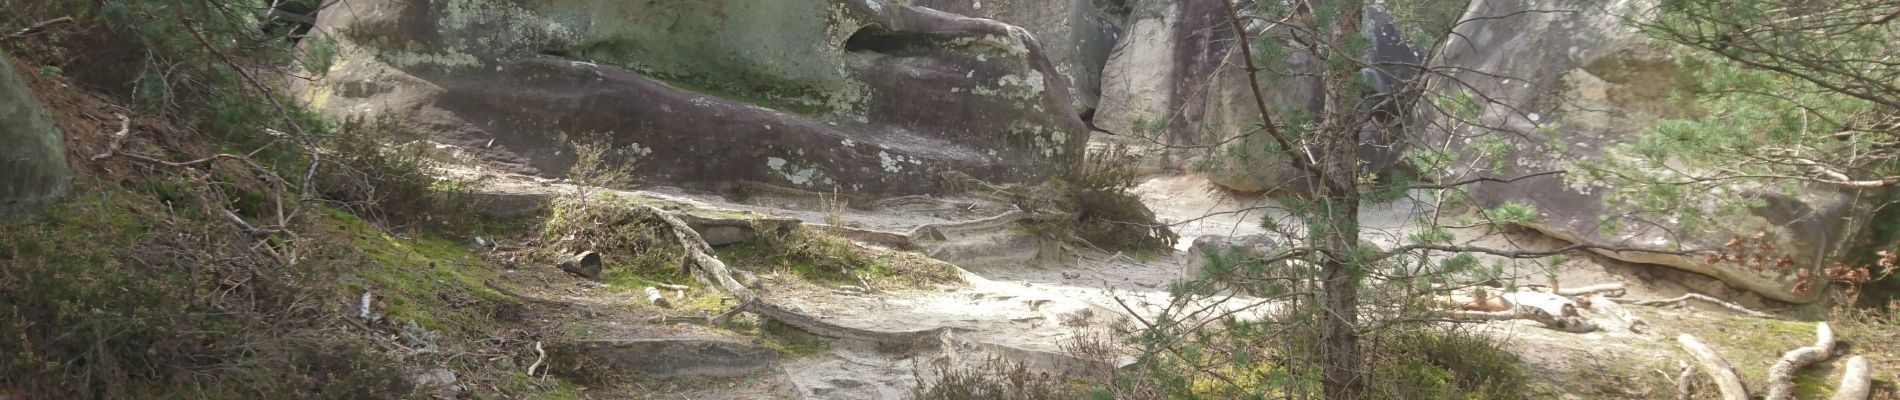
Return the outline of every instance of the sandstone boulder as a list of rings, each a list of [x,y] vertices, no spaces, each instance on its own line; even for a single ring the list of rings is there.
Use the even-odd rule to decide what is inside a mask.
[[[1497,101],[1478,104],[1473,124],[1442,120],[1420,135],[1445,141],[1445,128],[1453,128],[1451,144],[1468,159],[1483,156],[1484,141],[1506,140],[1510,146],[1491,163],[1478,163],[1478,168],[1456,170],[1455,174],[1506,178],[1557,170],[1576,170],[1575,163],[1615,156],[1606,149],[1638,139],[1662,118],[1689,116],[1688,100],[1671,90],[1696,77],[1678,66],[1669,49],[1651,41],[1623,23],[1622,17],[1654,5],[1649,1],[1588,5],[1549,0],[1481,0],[1474,2],[1450,40],[1431,63],[1440,70],[1463,69],[1452,76],[1471,86],[1460,88]],[[1851,238],[1868,210],[1855,205],[1855,193],[1811,186],[1792,196],[1761,188],[1735,187],[1733,193],[1760,198],[1768,205],[1745,217],[1686,231],[1672,213],[1640,213],[1635,205],[1605,203],[1615,188],[1572,174],[1529,179],[1511,183],[1484,183],[1469,187],[1469,199],[1479,207],[1494,207],[1511,201],[1531,205],[1541,213],[1531,227],[1566,240],[1604,245],[1665,250],[1718,248],[1733,237],[1764,232],[1799,264],[1787,270],[1757,270],[1727,263],[1710,263],[1702,258],[1631,252],[1605,254],[1626,261],[1664,265],[1708,275],[1779,301],[1802,303],[1816,300],[1816,292],[1794,290],[1795,274],[1805,268],[1816,274],[1816,260],[1830,260]],[[1441,89],[1435,95],[1456,99],[1458,92]],[[1572,12],[1532,12],[1528,10],[1568,10]]]
[[[1101,92],[1101,74],[1116,44],[1122,38],[1124,22],[1129,10],[1126,0],[916,0],[912,4],[962,15],[996,20],[1025,28],[1036,36],[1059,73],[1068,80],[1073,91],[1075,108],[1085,115],[1096,108]]]
[[[6,54],[0,52],[0,213],[19,212],[49,203],[61,196],[70,188],[72,175],[67,163],[62,134],[54,125],[50,116],[19,74],[30,73],[14,66]]]
[[[301,92],[317,107],[341,116],[389,116],[423,133],[458,159],[521,173],[561,176],[575,163],[574,142],[587,138],[604,138],[614,150],[609,157],[651,183],[709,187],[718,182],[751,181],[812,189],[895,195],[931,192],[943,184],[937,177],[950,170],[997,182],[1035,181],[1079,159],[1088,132],[1071,104],[1068,86],[1033,35],[1013,25],[877,0],[657,1],[560,0],[539,2],[465,0],[430,2],[372,0],[329,9],[320,14],[313,46],[334,42],[342,59]]]

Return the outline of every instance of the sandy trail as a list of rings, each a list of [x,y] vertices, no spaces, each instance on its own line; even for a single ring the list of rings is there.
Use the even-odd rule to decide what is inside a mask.
[[[1170,223],[1183,239],[1174,252],[1138,259],[1116,254],[1075,254],[1005,224],[976,223],[1012,212],[1013,206],[977,195],[914,196],[843,206],[827,194],[782,190],[753,190],[740,202],[715,194],[660,187],[634,191],[596,190],[696,212],[735,213],[798,219],[809,224],[896,236],[929,237],[910,243],[916,250],[964,268],[964,283],[931,289],[897,290],[851,295],[812,289],[769,292],[769,299],[836,324],[875,331],[904,332],[950,327],[939,346],[913,349],[880,349],[871,344],[837,341],[823,354],[783,361],[775,370],[753,379],[784,387],[767,393],[739,387],[729,392],[702,392],[734,398],[775,398],[790,393],[813,399],[891,399],[907,397],[920,380],[933,378],[939,365],[966,366],[996,358],[1051,372],[1074,371],[1100,364],[1071,357],[1063,349],[1081,335],[1107,334],[1157,314],[1170,303],[1169,286],[1188,278],[1186,268],[1196,256],[1186,251],[1198,236],[1270,235],[1260,224],[1266,217],[1296,233],[1304,230],[1270,199],[1229,194],[1194,176],[1174,176],[1149,179],[1134,190],[1163,222]],[[1690,290],[1724,294],[1717,285],[1671,283],[1701,281],[1675,272],[1579,257],[1554,270],[1544,263],[1480,257],[1486,263],[1503,265],[1505,275],[1529,283],[1547,283],[1552,276],[1569,285],[1619,282],[1631,284],[1631,296],[1646,298],[1670,297]],[[1416,193],[1409,199],[1361,206],[1365,240],[1385,249],[1428,227],[1419,216],[1433,212],[1432,203]],[[1577,346],[1606,339],[1621,343],[1636,340],[1624,334],[1596,334],[1583,343],[1568,335],[1508,323],[1475,325],[1516,338],[1506,346],[1513,349],[1559,348],[1575,350],[1530,356],[1535,362],[1560,366],[1572,357],[1597,357],[1594,352]],[[1533,234],[1465,228],[1454,232],[1461,244],[1530,249],[1559,247],[1563,243]],[[485,180],[490,191],[550,195],[568,193],[581,189],[560,182],[505,177]],[[965,226],[918,236],[920,226]],[[1271,306],[1248,308],[1242,317],[1258,317],[1272,310]],[[1252,307],[1249,299],[1233,299],[1219,307]],[[1270,236],[1278,244],[1289,239]]]

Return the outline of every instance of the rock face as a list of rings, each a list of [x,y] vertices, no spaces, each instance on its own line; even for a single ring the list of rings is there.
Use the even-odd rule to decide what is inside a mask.
[[[967,16],[991,19],[1023,27],[1036,36],[1059,73],[1068,80],[1073,91],[1075,108],[1085,115],[1095,109],[1101,94],[1101,74],[1124,31],[1125,20],[1130,10],[1126,0],[917,0],[911,4]]]
[[[72,175],[66,160],[62,134],[54,125],[49,115],[19,74],[24,72],[16,68],[7,54],[0,53],[0,213],[20,212],[48,203],[64,194],[70,187]]]
[[[1671,90],[1694,75],[1680,70],[1668,52],[1622,24],[1620,16],[1653,4],[1640,1],[1563,13],[1523,13],[1527,10],[1578,8],[1573,3],[1549,0],[1481,0],[1474,3],[1432,66],[1469,69],[1456,75],[1474,91],[1499,102],[1476,106],[1477,124],[1462,125],[1441,120],[1435,132],[1420,133],[1443,141],[1443,127],[1455,127],[1454,134],[1508,141],[1510,146],[1487,168],[1458,172],[1500,178],[1571,168],[1571,162],[1612,157],[1604,149],[1635,140],[1661,118],[1686,116],[1689,102]],[[1690,257],[1642,253],[1606,254],[1627,261],[1665,265],[1707,275],[1781,301],[1804,303],[1816,300],[1816,291],[1794,291],[1794,274],[1803,268],[1819,275],[1814,262],[1842,249],[1867,210],[1855,207],[1855,194],[1811,186],[1795,197],[1751,188],[1732,188],[1737,192],[1760,197],[1770,205],[1745,218],[1686,232],[1670,214],[1650,214],[1627,220],[1635,205],[1606,206],[1605,197],[1615,190],[1575,175],[1532,178],[1508,184],[1485,183],[1470,187],[1469,198],[1480,207],[1492,207],[1508,202],[1528,203],[1542,213],[1533,228],[1563,239],[1595,244],[1656,249],[1714,249],[1735,236],[1765,232],[1797,261],[1796,269],[1763,271]],[[1480,156],[1483,139],[1451,141],[1467,159]],[[1490,127],[1529,135],[1483,134]]]
[[[1033,35],[1013,25],[876,0],[694,1],[555,0],[551,1],[463,0],[428,2],[373,0],[324,11],[316,31],[333,32],[310,43],[335,42],[341,57],[321,81],[301,89],[316,107],[344,116],[387,116],[422,132],[463,161],[484,163],[514,172],[560,176],[575,164],[574,142],[592,137],[612,144],[611,158],[650,182],[696,186],[719,182],[752,181],[812,189],[895,195],[933,192],[943,172],[955,171],[992,182],[1034,181],[1078,160],[1088,134],[1072,105],[1068,86]]]
[[[1300,174],[1276,154],[1265,151],[1266,137],[1238,138],[1259,120],[1259,111],[1253,99],[1233,29],[1221,0],[1139,1],[1129,15],[1126,40],[1119,44],[1103,74],[1102,99],[1093,121],[1096,127],[1124,136],[1152,136],[1165,143],[1189,148],[1162,153],[1163,162],[1178,170],[1196,170],[1206,173],[1211,182],[1240,192],[1301,191]],[[1319,79],[1310,75],[1272,76],[1262,75],[1262,90],[1269,107],[1304,111],[1310,115],[1323,111]],[[1398,35],[1391,16],[1375,5],[1366,9],[1363,30],[1377,39],[1368,54],[1373,62],[1403,62],[1415,65],[1422,61],[1421,54]],[[1397,142],[1389,133],[1373,131],[1365,135],[1361,152],[1376,170],[1390,165],[1398,153],[1391,144]],[[1381,93],[1401,91],[1416,73],[1392,64],[1367,73]],[[1317,59],[1309,52],[1295,51],[1272,63],[1275,70],[1307,74],[1317,70]],[[1281,33],[1257,24],[1249,26],[1249,37],[1280,37]],[[1409,96],[1393,99],[1409,101]]]

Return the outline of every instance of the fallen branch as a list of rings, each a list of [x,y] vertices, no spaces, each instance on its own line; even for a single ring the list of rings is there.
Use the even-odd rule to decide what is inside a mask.
[[[1854,356],[1849,359],[1843,372],[1842,380],[1831,400],[1865,400],[1869,398],[1871,393],[1871,366],[1868,360],[1862,356]]]
[[[1609,317],[1627,330],[1633,333],[1643,333],[1647,326],[1646,322],[1604,295],[1599,294],[1590,297],[1590,308]]]
[[[1811,346],[1798,348],[1785,353],[1769,370],[1768,383],[1769,391],[1765,399],[1770,400],[1785,400],[1793,397],[1795,389],[1794,375],[1800,369],[1829,357],[1835,342],[1829,325],[1825,322],[1816,324],[1816,342]]]
[[[528,376],[533,377],[536,370],[545,359],[546,354],[541,342],[537,341],[534,346],[537,356],[536,360],[528,367],[527,372]]]
[[[1447,312],[1448,317],[1456,320],[1471,321],[1529,320],[1538,322],[1548,328],[1571,333],[1583,333],[1592,332],[1598,329],[1596,325],[1582,318],[1553,316],[1544,310],[1532,307],[1515,307],[1510,310],[1504,311],[1477,311],[1459,310]]]
[[[50,27],[57,25],[72,23],[73,19],[68,16],[40,22],[16,32],[0,38],[0,41],[6,41],[34,34],[41,32]]]
[[[1678,342],[1702,365],[1705,372],[1716,384],[1724,400],[1749,400],[1747,389],[1731,365],[1712,349],[1702,343],[1692,335],[1684,333],[1678,336]]]
[[[1618,298],[1612,300],[1620,303],[1643,306],[1656,306],[1671,305],[1680,307],[1686,305],[1689,300],[1699,300],[1710,303],[1750,316],[1761,318],[1773,318],[1773,315],[1753,310],[1740,305],[1697,293],[1689,293],[1684,295],[1670,299],[1642,301]]]
[[[122,145],[123,140],[129,135],[129,117],[122,114],[114,114],[120,119],[121,125],[121,129],[115,133],[109,135],[108,147],[105,152],[91,157],[90,160],[96,161],[108,158],[118,153]]]
[[[1570,288],[1557,288],[1552,291],[1550,286],[1540,285],[1530,285],[1529,287],[1542,289],[1558,295],[1578,297],[1607,293],[1612,297],[1618,297],[1626,292],[1626,286],[1620,283],[1609,283]]]

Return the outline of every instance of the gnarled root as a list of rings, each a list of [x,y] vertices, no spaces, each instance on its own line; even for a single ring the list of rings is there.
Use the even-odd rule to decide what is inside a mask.
[[[1767,400],[1785,400],[1793,397],[1795,387],[1794,375],[1800,369],[1829,357],[1834,345],[1834,339],[1829,325],[1824,321],[1816,325],[1817,341],[1811,346],[1797,348],[1786,353],[1769,369]]]
[[[650,217],[662,221],[685,253],[681,267],[689,271],[699,282],[721,288],[741,303],[734,310],[752,313],[764,318],[820,336],[838,339],[870,341],[883,346],[899,346],[903,348],[935,342],[925,339],[940,337],[945,328],[908,332],[880,332],[842,326],[824,321],[814,316],[773,304],[757,294],[754,290],[734,278],[734,271],[714,256],[710,245],[684,221],[675,214],[649,206],[642,206]]]
[[[1854,356],[1848,360],[1841,383],[1831,400],[1865,400],[1869,398],[1871,393],[1871,365],[1864,356]]]

